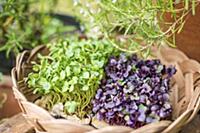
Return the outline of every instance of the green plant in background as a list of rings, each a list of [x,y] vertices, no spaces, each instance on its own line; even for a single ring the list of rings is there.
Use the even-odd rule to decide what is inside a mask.
[[[0,108],[2,108],[4,103],[5,103],[7,99],[7,95],[5,93],[1,93],[0,91]],[[3,77],[2,73],[0,71],[0,83],[2,81]]]
[[[51,17],[50,15],[53,11],[53,7],[56,6],[56,2],[57,0],[25,0],[1,0],[0,3],[0,51],[6,51],[6,52],[8,56],[10,52],[14,52],[14,54],[17,54],[24,49],[29,49],[34,47],[38,45],[48,43],[56,33],[56,37],[61,36],[61,35],[64,31],[73,30],[72,28],[67,27],[63,25],[63,23],[56,19]],[[48,4],[48,8],[44,8],[46,3]]]
[[[195,0],[147,0],[74,0],[75,9],[77,13],[78,18],[82,21],[84,28],[88,36],[94,37],[94,35],[99,36],[103,35],[104,37],[108,38],[113,45],[122,51],[137,53],[141,52],[145,55],[149,55],[150,49],[153,45],[160,45],[164,42],[170,45],[175,47],[174,42],[175,33],[180,32],[185,22],[184,18],[191,10],[194,15],[195,13],[195,7],[200,3]],[[166,13],[170,13],[174,20],[172,23],[166,22],[164,18]],[[115,41],[117,40],[112,38],[120,35],[120,41]],[[169,41],[169,37],[173,37],[173,41]],[[178,5],[183,5],[179,8],[175,7]],[[167,27],[166,31],[161,27]]]
[[[90,104],[92,99],[96,93],[98,86],[104,74],[103,72],[104,70],[103,68],[107,61],[109,55],[114,52],[112,45],[110,45],[108,41],[104,40],[87,40],[71,39],[67,39],[67,40],[52,44],[48,45],[50,52],[47,56],[43,56],[39,55],[40,60],[39,64],[35,63],[33,67],[34,72],[29,74],[28,79],[28,84],[30,89],[33,88],[35,93],[42,95],[41,105],[49,110],[51,110],[53,106],[57,104],[62,103],[64,107],[64,112],[67,114],[75,114],[81,118],[85,117],[86,114],[89,114],[91,108]]]

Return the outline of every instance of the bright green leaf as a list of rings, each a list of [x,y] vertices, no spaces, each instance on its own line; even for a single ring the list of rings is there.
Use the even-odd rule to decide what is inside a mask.
[[[78,77],[74,76],[71,81],[71,84],[77,84],[78,82]]]
[[[71,57],[74,55],[73,50],[69,49],[65,52],[65,55],[70,58]]]
[[[83,86],[82,90],[85,91],[86,91],[90,88],[86,85],[84,86]]]
[[[157,73],[160,73],[163,69],[164,68],[163,65],[159,65],[157,69]]]
[[[65,80],[63,87],[62,88],[62,92],[67,92],[65,91],[69,90],[69,83],[66,81]]]
[[[67,101],[65,104],[65,108],[67,109],[68,113],[75,113],[78,103],[74,101]]]
[[[65,75],[66,77],[65,72],[63,69],[60,74],[60,78],[61,80],[65,79]]]
[[[69,92],[72,92],[74,89],[74,85],[71,85],[69,89]]]
[[[71,74],[70,67],[68,65],[65,70],[67,74],[67,76],[70,76]]]
[[[51,86],[52,85],[48,82],[44,82],[42,86],[43,86],[43,89],[47,92],[50,90]]]
[[[58,81],[59,77],[57,75],[53,77],[52,82],[54,82]]]
[[[96,77],[99,76],[99,72],[93,71],[91,73],[92,77]]]
[[[73,70],[74,74],[79,74],[81,72],[81,68],[79,66],[75,66],[74,68],[73,66]]]
[[[83,73],[82,77],[86,79],[88,79],[90,76],[89,71],[88,73],[87,71]]]
[[[99,67],[99,68],[103,67],[104,63],[104,61],[103,60],[99,61],[98,60],[94,60],[93,63],[95,65]]]

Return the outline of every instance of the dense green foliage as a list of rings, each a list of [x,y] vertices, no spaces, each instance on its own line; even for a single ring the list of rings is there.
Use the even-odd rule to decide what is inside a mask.
[[[107,41],[103,40],[89,40],[67,39],[67,40],[52,44],[48,45],[50,52],[47,56],[43,56],[39,55],[40,60],[40,64],[35,64],[33,68],[34,72],[29,74],[28,81],[29,87],[34,89],[34,93],[38,93],[42,95],[43,99],[42,101],[45,108],[50,109],[57,103],[62,103],[65,108],[64,110],[66,114],[75,114],[80,117],[83,117],[90,112],[91,105],[91,100],[94,96],[101,80],[104,74],[104,70],[103,68],[108,58],[113,51],[113,47]],[[50,98],[49,100],[44,100],[46,96],[47,99]]]
[[[54,18],[50,17],[50,13],[54,12],[53,11],[53,7],[56,6],[56,0],[5,0],[1,0],[0,3],[0,51],[6,50],[5,51],[7,52],[7,56],[10,52],[14,52],[14,54],[17,54],[24,49],[29,49],[41,44],[45,44],[49,42],[56,33],[59,36],[62,32],[67,30],[62,23],[58,20]],[[48,9],[44,10],[44,5],[46,1],[48,4]]]
[[[112,0],[74,0],[74,4],[76,5],[76,9],[79,19],[83,22],[84,30],[87,32],[88,36],[93,36],[91,37],[102,35],[110,39],[113,45],[121,50],[134,53],[144,51],[148,53],[150,48],[154,45],[159,45],[164,42],[170,44],[168,45],[174,46],[173,38],[170,42],[168,38],[175,37],[173,33],[179,32],[183,28],[184,22],[184,16],[191,11],[195,15],[195,7],[198,3],[197,0],[180,0],[178,1],[170,0]],[[123,41],[114,41],[110,38],[112,38],[119,35],[124,35],[126,39],[126,44],[124,44],[124,38],[120,39]],[[170,13],[174,20],[172,23],[166,22],[165,17],[166,13]],[[163,27],[167,27],[164,31]],[[178,4],[182,6],[177,7]],[[130,45],[127,47],[127,43]]]

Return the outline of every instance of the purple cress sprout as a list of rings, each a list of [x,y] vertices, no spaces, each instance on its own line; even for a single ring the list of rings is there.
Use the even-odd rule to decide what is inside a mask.
[[[169,99],[170,78],[176,73],[176,69],[173,67],[167,67],[161,64],[160,60],[142,60],[138,59],[136,55],[128,56],[122,54],[118,57],[110,57],[109,61],[105,69],[106,74],[100,85],[95,97],[92,102],[93,108],[93,112],[97,118],[97,119],[102,120],[112,125],[122,125],[129,126],[133,128],[137,128],[142,126],[146,124],[169,118],[172,112],[172,110]]]

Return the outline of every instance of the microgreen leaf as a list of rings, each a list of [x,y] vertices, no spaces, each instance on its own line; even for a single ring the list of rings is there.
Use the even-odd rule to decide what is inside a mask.
[[[65,70],[67,74],[67,76],[70,76],[71,74],[70,67],[68,65]]]
[[[88,79],[90,76],[89,72],[85,71],[87,72],[84,72],[82,77],[86,79]]]
[[[74,89],[74,85],[71,85],[69,89],[69,92],[72,92]]]
[[[51,87],[51,84],[48,82],[44,82],[42,85],[42,86],[45,91],[45,92],[49,92]]]
[[[65,80],[63,87],[62,88],[62,92],[66,92],[69,88],[69,83],[66,81]]]
[[[64,80],[66,75],[65,76],[65,71],[63,69],[60,74],[60,79],[63,80]]]
[[[65,104],[65,108],[67,109],[68,113],[75,113],[78,103],[74,101],[67,101]]]
[[[90,88],[86,85],[84,86],[83,86],[82,90],[85,91],[86,91]]]

